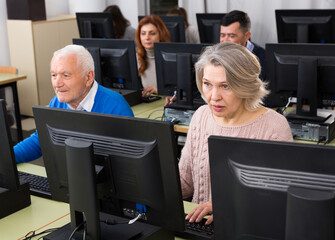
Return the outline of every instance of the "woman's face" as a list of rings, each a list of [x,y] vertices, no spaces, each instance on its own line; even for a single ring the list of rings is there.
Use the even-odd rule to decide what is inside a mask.
[[[204,96],[213,115],[214,119],[219,120],[216,122],[221,122],[222,120],[226,120],[233,119],[237,113],[244,109],[243,100],[235,95],[228,85],[225,70],[223,66],[216,66],[211,64],[207,64],[204,68],[204,73],[202,81],[202,88]]]
[[[140,32],[140,37],[141,43],[145,49],[153,49],[154,47],[154,43],[160,41],[160,38],[158,30],[154,24],[149,23],[144,25],[143,25]]]

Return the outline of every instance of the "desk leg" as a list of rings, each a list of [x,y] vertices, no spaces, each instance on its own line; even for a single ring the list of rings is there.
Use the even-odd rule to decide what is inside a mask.
[[[15,115],[16,124],[17,128],[17,138],[18,142],[22,141],[23,139],[22,126],[20,113],[19,102],[17,88],[17,84],[18,83],[14,82],[10,84],[10,85],[12,89],[14,105]]]

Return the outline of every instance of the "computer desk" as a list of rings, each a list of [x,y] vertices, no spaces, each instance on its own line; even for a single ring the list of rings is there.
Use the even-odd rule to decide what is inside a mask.
[[[13,99],[14,105],[16,124],[17,130],[17,137],[18,141],[22,141],[23,139],[22,127],[21,120],[20,112],[18,95],[17,88],[17,81],[22,80],[28,78],[24,75],[12,74],[3,73],[0,73],[0,88],[11,87],[13,95]]]
[[[70,222],[70,213],[69,204],[38,197],[34,196],[31,196],[31,205],[4,218],[0,219],[0,232],[1,234],[0,239],[12,240],[13,239],[23,239],[28,232],[33,231],[37,233],[53,228],[58,228]],[[18,166],[18,170],[42,176],[46,176],[46,172],[44,167],[28,163],[23,163],[16,165]],[[186,201],[185,200],[184,205],[185,213],[190,211],[197,205]],[[175,237],[175,240],[181,240],[184,238]],[[41,236],[38,236],[32,239],[37,239]]]
[[[151,103],[143,103],[133,106],[132,109],[134,113],[135,117],[142,118],[150,119],[161,120],[164,112],[164,106],[165,100],[163,96],[162,99],[156,101]],[[188,126],[186,125],[175,124],[174,129],[177,134],[182,134],[186,135],[188,130]],[[294,142],[297,142],[311,144],[315,144],[317,143],[312,141],[298,140],[294,140]],[[326,144],[326,145],[330,145],[335,146],[335,139],[332,140],[332,141]],[[290,111],[294,108],[289,108]],[[325,143],[321,143],[319,144],[323,144]]]

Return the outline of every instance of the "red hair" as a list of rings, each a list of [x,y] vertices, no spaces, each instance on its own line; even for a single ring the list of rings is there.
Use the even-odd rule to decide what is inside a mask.
[[[147,68],[147,56],[146,51],[141,42],[140,36],[141,30],[142,27],[147,24],[153,24],[157,29],[159,34],[160,40],[160,42],[170,42],[170,36],[169,32],[166,27],[161,18],[156,15],[152,14],[153,15],[146,16],[142,18],[138,25],[135,38],[138,48],[137,54],[140,67],[138,72],[139,76],[141,76]]]

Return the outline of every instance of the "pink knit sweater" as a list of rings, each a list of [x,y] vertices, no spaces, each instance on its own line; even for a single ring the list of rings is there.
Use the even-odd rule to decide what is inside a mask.
[[[185,198],[193,195],[193,202],[200,204],[211,200],[210,171],[209,166],[208,143],[208,137],[211,135],[215,135],[247,138],[268,140],[285,141],[293,141],[291,130],[285,117],[271,109],[257,119],[247,124],[241,126],[225,127],[218,124],[213,119],[212,114],[208,106],[204,105],[197,110],[193,116],[190,124],[185,145],[182,151],[181,158],[179,164],[180,177],[183,196]]]

